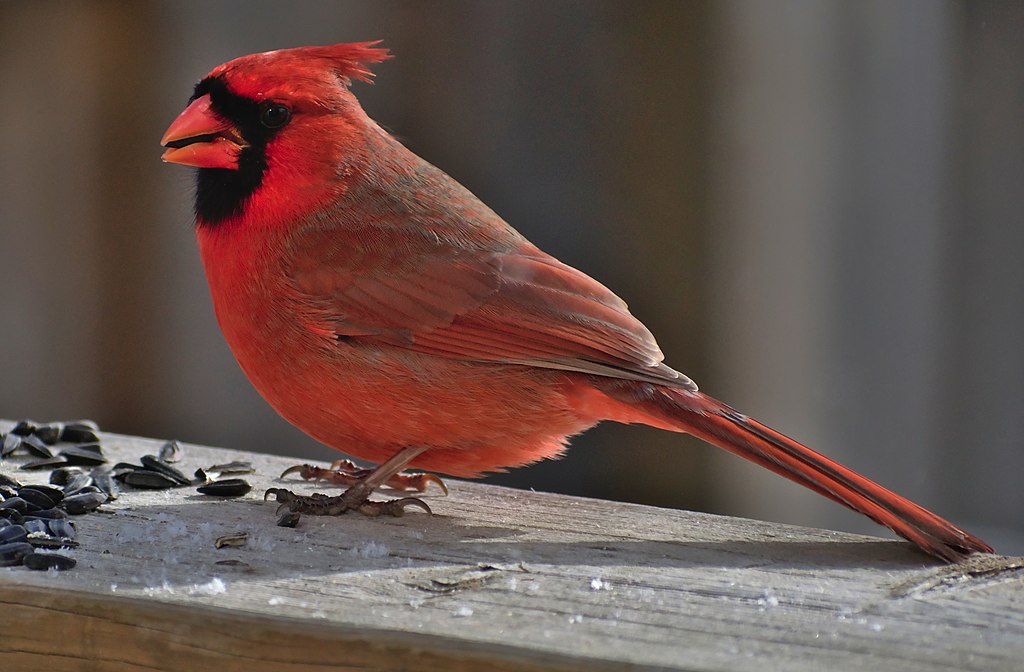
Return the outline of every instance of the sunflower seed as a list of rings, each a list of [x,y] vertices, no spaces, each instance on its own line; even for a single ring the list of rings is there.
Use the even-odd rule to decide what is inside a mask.
[[[0,529],[0,545],[5,544],[25,541],[29,533],[28,527],[21,525],[8,525]]]
[[[33,433],[39,424],[32,420],[24,419],[17,422],[11,431],[11,433],[22,436],[27,436]]]
[[[49,536],[50,533],[48,524],[44,519],[35,518],[25,521],[22,526],[26,530],[27,534],[39,534]]]
[[[142,465],[151,470],[159,472],[174,480],[180,485],[188,485],[191,483],[190,479],[177,469],[164,461],[153,455],[144,455],[141,459]]]
[[[103,464],[107,462],[98,444],[84,444],[76,446],[72,446],[65,448],[60,451],[60,455],[66,459],[67,463],[72,465],[93,466]]]
[[[174,480],[160,472],[142,469],[137,469],[133,471],[125,473],[119,478],[122,482],[135,488],[154,489],[166,489],[177,487],[178,483]]]
[[[33,552],[24,556],[23,561],[24,566],[30,569],[42,571],[51,569],[61,571],[72,569],[76,565],[76,561],[72,558],[54,553],[41,553]]]
[[[11,509],[23,514],[28,510],[28,503],[24,498],[18,497],[10,497],[1,502],[0,503],[0,510]]]
[[[33,547],[28,543],[23,541],[21,542],[13,542],[0,545],[0,567],[16,566],[21,565],[24,558],[33,552]]]
[[[62,423],[57,422],[37,427],[32,434],[48,445],[54,445],[60,438],[64,427]]]
[[[67,465],[68,461],[62,456],[53,456],[53,457],[41,459],[23,464],[20,468],[23,470],[32,470],[51,469]]]
[[[22,484],[14,478],[4,474],[0,473],[0,487],[6,487],[16,489],[22,487]]]
[[[66,498],[62,504],[65,511],[70,514],[75,515],[86,513],[94,510],[107,501],[106,495],[100,492],[88,492],[70,496]]]
[[[71,443],[95,443],[99,441],[97,430],[94,423],[88,424],[84,422],[65,423],[59,440]]]
[[[33,518],[46,519],[66,518],[67,514],[65,511],[59,508],[53,508],[49,509],[31,511],[23,515],[23,520],[28,520]]]
[[[63,539],[73,539],[78,535],[73,523],[66,519],[54,519],[47,522],[51,534],[56,537]]]
[[[95,485],[97,487],[108,496],[108,499],[112,500],[117,499],[119,493],[119,489],[111,471],[107,469],[94,469],[92,473],[92,478]]]
[[[200,493],[213,496],[226,497],[236,497],[244,495],[251,490],[251,485],[243,479],[237,478],[228,478],[208,483],[197,488]]]
[[[51,485],[35,484],[22,486],[19,491],[20,496],[25,497],[25,493],[39,493],[49,498],[52,503],[48,506],[41,507],[44,508],[51,508],[59,503],[65,497],[65,492],[60,488]]]
[[[88,474],[83,472],[74,476],[67,482],[63,488],[65,495],[75,494],[83,489],[91,486],[93,481],[92,477]]]
[[[54,454],[52,450],[38,437],[34,435],[26,436],[21,439],[21,446],[29,451],[33,455],[40,458],[52,458]]]
[[[58,486],[64,486],[75,476],[86,473],[83,468],[70,466],[71,467],[62,467],[52,470],[49,477],[49,483]]]
[[[43,510],[53,508],[56,504],[50,496],[46,493],[38,491],[27,486],[19,490],[19,497],[28,503],[26,511],[33,510]]]

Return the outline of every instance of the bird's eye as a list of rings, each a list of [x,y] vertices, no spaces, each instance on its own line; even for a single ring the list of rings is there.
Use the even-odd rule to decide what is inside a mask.
[[[270,102],[265,102],[260,107],[260,121],[262,125],[270,129],[274,129],[279,128],[287,124],[291,117],[291,112],[289,108],[282,104]]]

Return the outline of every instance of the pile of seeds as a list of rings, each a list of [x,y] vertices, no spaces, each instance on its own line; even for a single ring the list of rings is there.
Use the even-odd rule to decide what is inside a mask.
[[[30,420],[21,420],[5,435],[0,435],[0,460],[25,454],[31,459],[19,468],[29,471],[50,470],[49,484],[23,484],[17,479],[0,474],[0,567],[23,565],[31,569],[68,570],[77,564],[73,558],[55,553],[44,553],[38,549],[77,548],[75,523],[67,518],[95,511],[103,504],[119,497],[119,484],[138,489],[161,489],[194,486],[203,494],[224,497],[239,497],[251,490],[249,483],[238,477],[220,479],[222,475],[235,475],[255,472],[250,462],[234,462],[197,470],[191,479],[170,463],[180,460],[182,449],[177,441],[167,441],[157,455],[144,455],[138,465],[121,462],[109,468],[100,443],[99,429],[93,421],[37,423]],[[54,448],[58,443],[71,445]]]

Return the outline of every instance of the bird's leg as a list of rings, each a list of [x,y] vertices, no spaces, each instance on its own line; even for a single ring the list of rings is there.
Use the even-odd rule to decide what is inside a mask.
[[[309,496],[297,495],[291,491],[279,488],[268,489],[265,494],[265,499],[273,495],[280,504],[277,512],[307,513],[314,515],[338,515],[353,510],[370,516],[384,515],[401,516],[407,506],[417,506],[430,513],[430,507],[419,498],[409,497],[387,501],[370,501],[369,497],[379,487],[392,481],[406,465],[426,449],[422,447],[411,446],[402,449],[388,460],[372,470],[363,470],[359,477],[350,476],[353,480],[351,486],[342,494],[334,497],[316,493]],[[292,468],[284,473],[292,473]],[[279,523],[286,519],[283,515]]]
[[[339,485],[353,485],[373,472],[373,469],[359,467],[350,460],[342,459],[334,462],[327,468],[306,464],[298,465],[288,468],[281,474],[281,478],[296,472],[303,480],[323,481]],[[408,491],[425,492],[430,483],[436,483],[447,496],[448,490],[446,484],[437,475],[419,472],[401,472],[394,475],[382,485],[392,489],[403,492]]]

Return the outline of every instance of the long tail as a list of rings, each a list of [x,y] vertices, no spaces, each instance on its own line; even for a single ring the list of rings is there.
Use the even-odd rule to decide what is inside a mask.
[[[769,469],[882,524],[928,553],[948,562],[958,562],[975,552],[994,553],[993,549],[983,541],[920,506],[760,423],[741,414],[720,401],[701,393],[633,383],[629,405],[641,408],[667,424]],[[612,394],[622,401],[624,391],[620,388]]]

